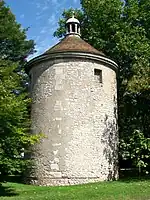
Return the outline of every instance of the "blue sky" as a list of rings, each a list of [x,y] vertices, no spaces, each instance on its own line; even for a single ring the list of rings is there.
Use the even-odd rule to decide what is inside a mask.
[[[57,29],[58,25],[57,23],[64,9],[73,8],[79,8],[80,6],[80,0],[5,0],[5,2],[11,9],[13,13],[16,17],[17,22],[21,24],[23,28],[25,28],[30,27],[27,33],[27,35],[28,39],[32,39],[35,40],[37,53],[36,53],[31,57],[30,58],[34,57],[42,53],[49,48],[58,42],[58,39],[53,37],[53,32]]]

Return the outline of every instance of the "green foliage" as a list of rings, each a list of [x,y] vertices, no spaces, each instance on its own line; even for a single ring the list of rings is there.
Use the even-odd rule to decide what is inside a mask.
[[[26,30],[21,28],[21,25],[17,23],[15,17],[12,13],[8,7],[6,7],[4,1],[0,1],[0,176],[1,174],[0,181],[2,181],[2,176],[5,175],[17,173],[22,173],[29,161],[23,159],[23,154],[27,151],[28,147],[38,141],[40,137],[35,135],[33,136],[29,135],[30,120],[29,119],[29,106],[31,101],[28,97],[27,88],[25,87],[27,80],[23,67],[26,62],[26,57],[30,54],[34,52],[34,43],[31,39],[29,42],[26,38]]]
[[[149,10],[150,6],[150,2],[145,0],[127,0],[123,1],[117,0],[81,0],[82,10],[75,10],[76,16],[80,19],[82,27],[81,31],[82,37],[85,40],[97,49],[104,52],[109,57],[115,61],[119,65],[118,74],[118,95],[119,129],[120,137],[126,144],[131,146],[132,153],[136,155],[136,147],[129,140],[130,138],[134,138],[135,133],[142,133],[145,139],[150,138],[150,90],[150,24],[150,14]],[[60,38],[65,34],[64,24],[66,20],[71,14],[72,10],[64,11],[61,20],[60,18],[59,26],[54,35]],[[143,147],[141,147],[140,158],[146,155]],[[120,155],[124,154],[126,150],[120,146]],[[135,164],[135,160],[133,154],[131,158],[133,166]],[[139,140],[143,141],[142,137],[139,137]],[[148,159],[143,161],[149,163]],[[146,163],[140,165],[144,167]],[[140,161],[136,162],[140,163]]]
[[[142,170],[147,173],[149,173],[148,169],[148,165],[150,158],[150,148],[149,139],[147,138],[145,138],[144,134],[139,131],[140,130],[135,130],[130,137],[125,138],[120,140],[120,148],[123,150],[120,152],[124,153],[120,155],[124,161],[125,160],[132,159],[134,166],[139,168],[139,173],[141,173],[141,169]]]
[[[17,172],[20,173],[24,168],[27,162],[23,160],[21,154],[25,152],[28,146],[38,141],[38,136],[32,136],[28,134],[30,124],[28,106],[31,100],[27,97],[27,93],[24,92],[21,84],[22,76],[16,73],[15,71],[18,66],[15,64],[9,61],[0,60],[0,117],[0,170],[1,174],[12,174]]]
[[[26,33],[27,29],[22,29],[21,25],[16,22],[15,16],[14,16],[9,8],[5,6],[5,5],[4,1],[0,1],[0,59],[5,59],[15,61],[23,62],[28,55],[34,52],[34,44],[33,40],[27,40],[26,37]]]

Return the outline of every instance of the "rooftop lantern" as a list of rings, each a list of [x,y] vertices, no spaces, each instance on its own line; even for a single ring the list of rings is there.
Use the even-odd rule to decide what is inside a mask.
[[[75,35],[80,36],[80,24],[79,20],[75,18],[74,13],[73,13],[72,17],[67,20],[66,23],[66,27],[67,31],[66,29],[66,35]]]

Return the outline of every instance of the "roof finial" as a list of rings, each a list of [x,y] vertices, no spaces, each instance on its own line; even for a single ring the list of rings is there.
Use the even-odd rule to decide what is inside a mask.
[[[75,11],[73,9],[72,14],[72,18],[75,18]]]

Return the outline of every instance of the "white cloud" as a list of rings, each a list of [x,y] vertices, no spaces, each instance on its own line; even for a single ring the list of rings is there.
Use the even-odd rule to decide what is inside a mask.
[[[60,12],[60,10],[59,9],[63,7],[64,7],[64,3],[65,1],[64,0],[60,0],[60,2],[57,0],[51,0],[51,3],[53,7],[54,7],[56,12]]]
[[[47,32],[48,27],[46,25],[45,28],[44,26],[40,32],[40,34],[43,34]]]
[[[34,36],[33,39],[34,39],[36,43],[40,40],[40,36],[38,35],[39,36]]]
[[[34,38],[33,38],[36,44],[36,46],[35,48],[37,52],[34,54],[28,57],[28,61],[29,60],[43,53],[52,46],[56,44],[57,41],[58,43],[58,39],[53,37],[53,34],[56,29],[57,29],[58,23],[57,25],[58,19],[58,18],[64,7],[66,0],[32,0],[33,3],[34,1],[34,5],[36,10],[35,23],[34,21],[35,25],[36,23],[35,30],[38,30],[38,34],[34,33]],[[50,10],[51,12],[48,11]],[[72,0],[74,1],[76,0]]]
[[[58,0],[51,0],[51,3],[56,4],[58,4]]]
[[[21,16],[20,14],[20,18],[22,18],[22,20],[25,16],[23,13]]]
[[[42,11],[44,11],[48,9],[49,7],[48,6],[44,6],[42,9]]]
[[[51,0],[45,0],[45,2],[46,4],[51,3]]]
[[[53,14],[49,17],[48,22],[48,24],[52,26],[56,24],[57,22],[56,16],[57,15]]]
[[[36,8],[39,8],[43,5],[41,3],[36,3]]]
[[[40,20],[43,16],[44,15],[37,15],[36,18],[36,20]]]
[[[74,0],[72,1],[76,4],[79,0]]]

